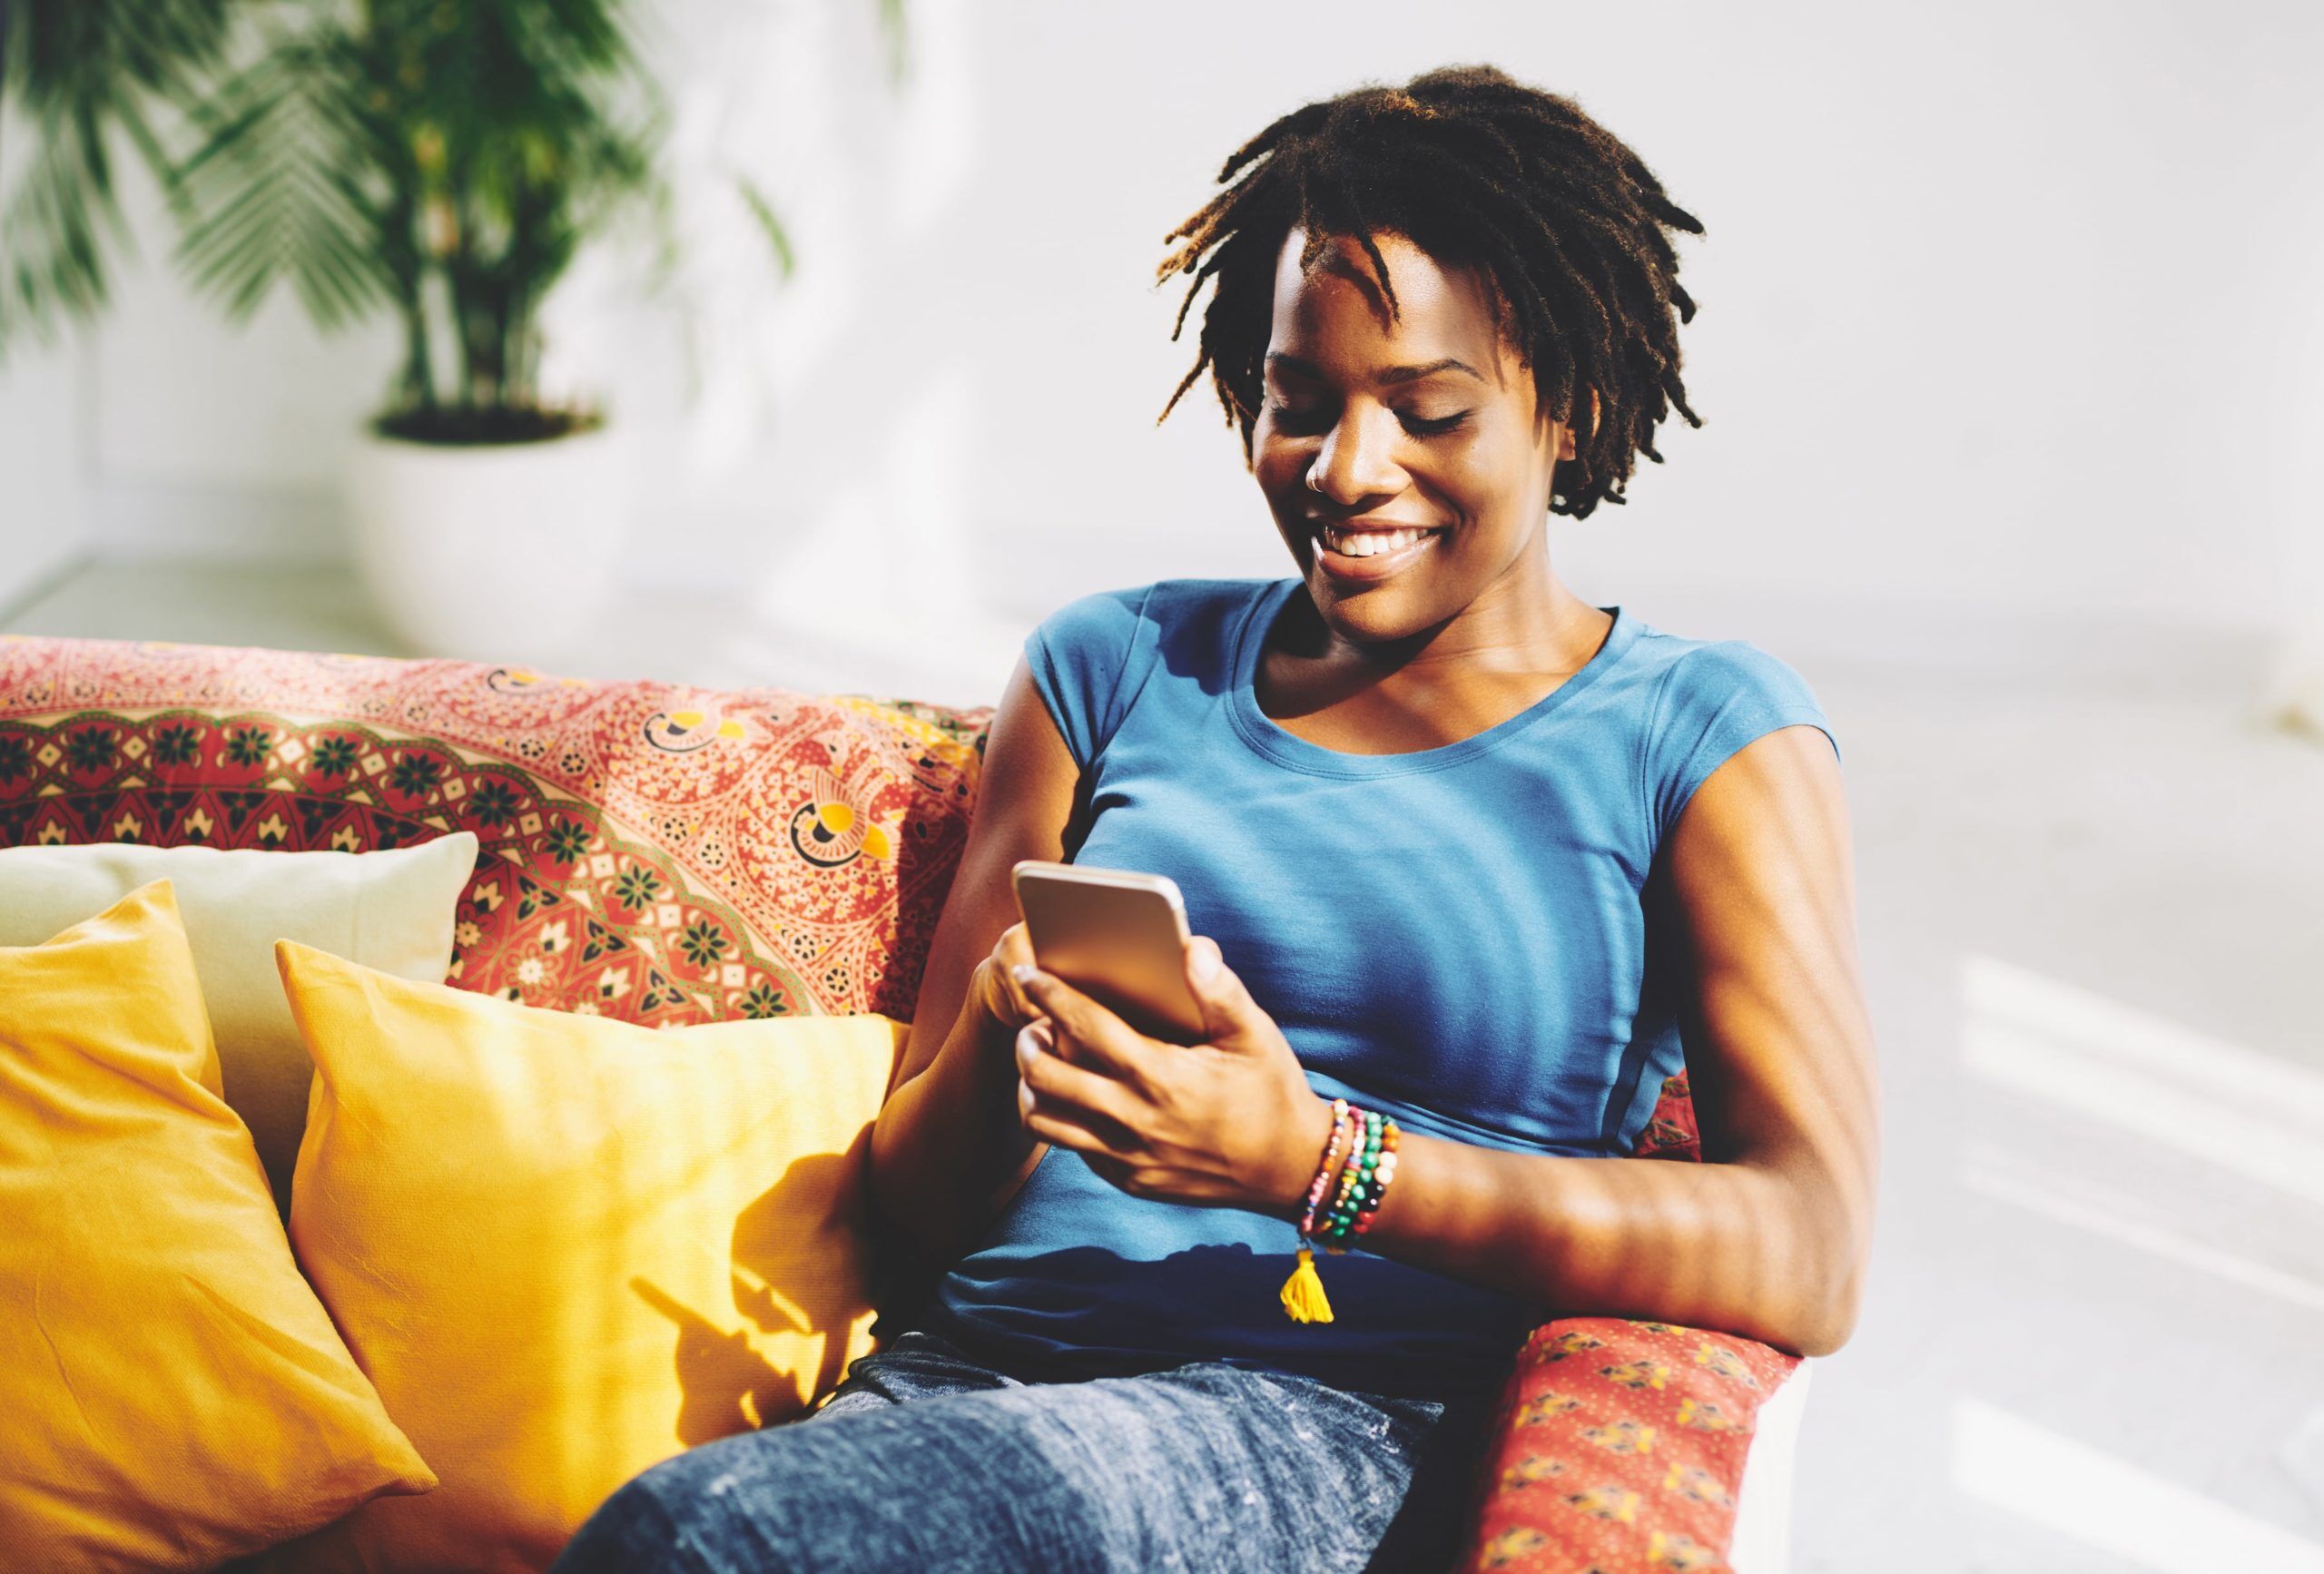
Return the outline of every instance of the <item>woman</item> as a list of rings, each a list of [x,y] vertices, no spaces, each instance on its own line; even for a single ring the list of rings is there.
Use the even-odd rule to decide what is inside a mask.
[[[1574,596],[1551,571],[1545,523],[1614,501],[1682,389],[1675,320],[1692,317],[1666,230],[1700,231],[1634,154],[1567,101],[1471,67],[1305,106],[1238,151],[1162,271],[1216,283],[1184,393],[1206,366],[1298,572],[1281,581],[1184,579],[1081,598],[1036,629],[994,717],[975,825],[935,939],[909,1047],[872,1136],[874,1195],[932,1281],[813,1418],[700,1447],[627,1485],[583,1529],[560,1569],[1271,1569],[1441,1567],[1458,1544],[1486,1414],[1525,1331],[1556,1307],[1721,1328],[1808,1354],[1837,1349],[1854,1324],[1868,1241],[1876,1143],[1872,1046],[1856,970],[1847,828],[1836,742],[1805,684],[1750,644],[1687,641]],[[1015,915],[1008,871],[1027,857],[1156,871],[1177,880],[1196,935],[1186,960],[1210,1030],[1198,1047],[1162,1045],[1035,966]],[[1361,1248],[1316,1259],[1330,1320],[1290,1316],[1310,1203],[1339,1206],[1336,1097],[1397,1123],[1393,1183],[1371,1189]],[[1622,1164],[1682,1057],[1699,1096],[1708,1164]]]

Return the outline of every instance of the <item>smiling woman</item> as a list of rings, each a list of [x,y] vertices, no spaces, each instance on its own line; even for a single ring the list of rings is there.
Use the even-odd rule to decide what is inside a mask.
[[[1207,367],[1297,572],[1281,580],[1175,579],[1081,597],[1036,628],[993,722],[976,820],[932,947],[912,1033],[871,1143],[874,1195],[925,1275],[890,1298],[884,1339],[812,1421],[711,1444],[646,1473],[606,1505],[559,1567],[718,1569],[1442,1569],[1454,1554],[1492,1404],[1526,1330],[1553,1311],[1665,1320],[1820,1354],[1848,1338],[1862,1289],[1876,1146],[1872,1045],[1857,976],[1846,809],[1830,723],[1797,674],[1749,644],[1689,640],[1572,595],[1551,566],[1547,520],[1617,501],[1657,425],[1683,402],[1675,321],[1691,312],[1665,231],[1696,229],[1633,153],[1566,100],[1470,67],[1306,105],[1229,159],[1221,192],[1177,231],[1165,272],[1216,284],[1186,391]],[[1191,1047],[1153,1041],[1033,962],[1008,877],[1027,858],[1167,874],[1196,931],[1185,961],[1207,1035]],[[1686,1067],[1701,1091],[1702,1165],[1628,1164],[1666,1077]],[[1330,1316],[1315,1294],[1309,1240],[1325,1244]],[[1379,1142],[1340,1159],[1345,1109]],[[1313,1198],[1355,1215],[1313,1225]]]

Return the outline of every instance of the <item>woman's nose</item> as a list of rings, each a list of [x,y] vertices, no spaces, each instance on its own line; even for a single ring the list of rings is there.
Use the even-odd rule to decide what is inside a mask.
[[[1371,498],[1397,495],[1405,487],[1406,478],[1394,459],[1395,424],[1393,410],[1362,410],[1351,405],[1326,434],[1311,467],[1308,483],[1314,490],[1342,507],[1353,507]]]

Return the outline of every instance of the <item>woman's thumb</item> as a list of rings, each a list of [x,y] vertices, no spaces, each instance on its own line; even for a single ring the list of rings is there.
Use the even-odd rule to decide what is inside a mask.
[[[1187,958],[1188,982],[1201,1006],[1211,1043],[1235,1042],[1250,1024],[1251,1000],[1240,980],[1225,964],[1217,943],[1208,937],[1196,937],[1188,944]]]

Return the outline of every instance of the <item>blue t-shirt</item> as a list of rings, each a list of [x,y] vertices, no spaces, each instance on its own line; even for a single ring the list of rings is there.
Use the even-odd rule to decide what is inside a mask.
[[[1672,935],[1649,923],[1640,896],[1659,846],[1701,781],[1742,746],[1777,727],[1828,724],[1808,685],[1785,664],[1746,642],[1700,642],[1662,634],[1620,606],[1596,656],[1533,706],[1466,740],[1418,752],[1364,756],[1324,748],[1280,727],[1257,706],[1253,684],[1262,645],[1301,580],[1176,579],[1077,599],[1041,623],[1024,647],[1037,685],[1083,774],[1077,863],[1163,873],[1178,883],[1193,932],[1207,935],[1288,1038],[1315,1091],[1382,1109],[1413,1131],[1512,1150],[1590,1156],[1629,1155],[1683,1055],[1678,1016],[1687,988]],[[1134,1198],[1102,1180],[1074,1150],[1052,1145],[983,1240],[937,1286],[931,1323],[1043,1373],[1103,1375],[1211,1360],[1304,1372],[1349,1389],[1435,1395],[1492,1387],[1543,1307],[1364,1250],[1316,1257],[1335,1318],[1301,1325],[1284,1313],[1278,1292],[1295,1264],[1295,1225],[1253,1212]]]

